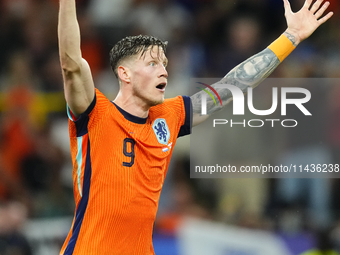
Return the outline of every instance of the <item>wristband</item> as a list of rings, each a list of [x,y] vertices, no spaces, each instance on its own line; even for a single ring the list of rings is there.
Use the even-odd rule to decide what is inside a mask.
[[[267,47],[271,50],[272,50],[279,59],[281,63],[295,48],[295,47],[291,41],[284,35],[283,34],[271,44]]]

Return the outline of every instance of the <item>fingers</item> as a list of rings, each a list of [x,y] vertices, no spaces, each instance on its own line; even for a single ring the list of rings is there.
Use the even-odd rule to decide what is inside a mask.
[[[315,14],[321,5],[321,3],[325,0],[320,0],[316,1],[310,10],[313,14]]]
[[[309,9],[311,5],[313,0],[306,0],[304,4],[303,8]]]
[[[324,3],[322,7],[317,11],[315,12],[315,11],[311,13],[315,13],[316,14],[314,14],[317,19],[319,19],[323,14],[329,6],[330,4],[331,3],[328,2]]]
[[[320,25],[322,24],[332,17],[334,13],[333,12],[329,12],[329,13],[319,20],[318,21]]]

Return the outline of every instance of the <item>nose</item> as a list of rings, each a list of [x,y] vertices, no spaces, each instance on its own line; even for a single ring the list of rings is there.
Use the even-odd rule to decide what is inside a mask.
[[[168,73],[165,66],[163,65],[161,65],[161,69],[159,77],[162,77],[167,78],[168,77]]]

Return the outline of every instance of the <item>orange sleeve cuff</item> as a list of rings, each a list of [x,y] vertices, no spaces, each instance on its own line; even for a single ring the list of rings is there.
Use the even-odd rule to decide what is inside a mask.
[[[291,41],[284,35],[283,34],[271,44],[267,47],[271,50],[272,50],[279,59],[281,63],[295,48],[295,47]]]

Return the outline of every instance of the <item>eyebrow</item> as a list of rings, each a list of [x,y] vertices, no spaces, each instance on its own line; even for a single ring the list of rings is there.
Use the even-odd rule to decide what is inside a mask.
[[[166,66],[168,63],[168,58],[165,56],[164,62]]]
[[[159,53],[158,52],[157,56],[152,56],[154,55],[150,52],[149,56],[154,60],[157,60],[165,64],[166,66],[168,63],[168,59],[165,55],[164,53],[164,57],[163,61],[161,61],[162,59],[160,56],[162,55]],[[145,56],[144,57],[145,59]]]

